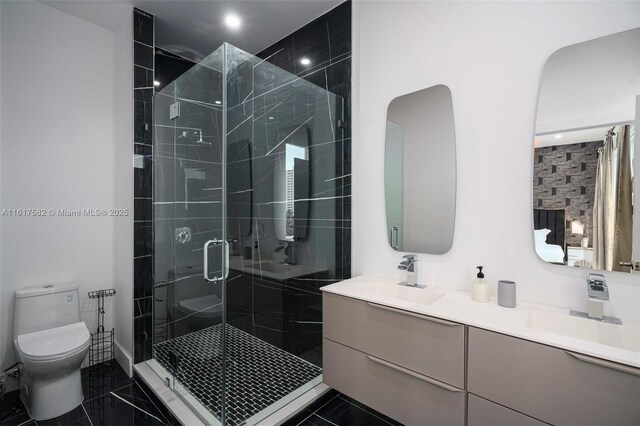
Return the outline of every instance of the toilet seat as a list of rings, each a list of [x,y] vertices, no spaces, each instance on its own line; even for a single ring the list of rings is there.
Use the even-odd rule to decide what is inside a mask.
[[[22,356],[26,359],[33,361],[46,361],[63,358],[85,350],[90,345],[90,334],[84,322],[80,322],[72,324],[17,336],[16,345]]]

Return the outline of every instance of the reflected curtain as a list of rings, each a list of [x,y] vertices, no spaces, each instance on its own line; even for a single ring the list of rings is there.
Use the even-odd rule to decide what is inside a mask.
[[[619,262],[631,262],[632,254],[633,212],[632,200],[631,151],[630,129],[628,125],[618,134],[617,143],[617,159],[618,163],[617,174],[617,191],[615,225],[615,244],[613,266],[613,271],[620,271],[629,272],[629,267],[621,267]]]
[[[616,128],[615,135],[608,133],[603,146],[599,151],[597,167],[593,213],[593,265],[595,269],[614,270],[620,270],[619,261],[629,261],[631,256],[632,213],[631,198],[631,170],[629,132],[628,125]]]

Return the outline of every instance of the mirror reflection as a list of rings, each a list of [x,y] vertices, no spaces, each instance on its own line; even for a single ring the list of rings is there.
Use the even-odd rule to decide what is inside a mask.
[[[385,193],[388,243],[394,250],[409,252],[433,254],[443,254],[450,250],[453,240],[455,209],[456,180],[455,143],[453,112],[451,93],[447,86],[439,85],[395,98],[390,104],[387,111],[385,154]]]
[[[575,267],[584,267],[609,271],[632,271],[634,259],[639,260],[640,240],[638,219],[633,210],[638,203],[638,175],[637,142],[635,124],[638,119],[640,100],[640,28],[561,49],[552,56],[545,65],[538,107],[534,148],[533,195],[534,209],[533,214],[535,249],[538,256],[546,262]]]
[[[278,163],[274,172],[274,191],[275,199],[280,201],[275,207],[275,230],[277,238],[282,241],[301,241],[306,238],[309,209],[309,167],[308,128],[303,125],[299,127],[283,129],[284,137]]]

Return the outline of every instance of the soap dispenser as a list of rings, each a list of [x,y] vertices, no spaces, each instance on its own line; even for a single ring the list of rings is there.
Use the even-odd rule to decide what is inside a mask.
[[[479,272],[477,273],[477,277],[474,281],[472,287],[471,296],[472,300],[479,302],[485,303],[490,301],[490,297],[489,286],[488,282],[484,278],[484,273],[482,272],[483,266],[478,266]]]

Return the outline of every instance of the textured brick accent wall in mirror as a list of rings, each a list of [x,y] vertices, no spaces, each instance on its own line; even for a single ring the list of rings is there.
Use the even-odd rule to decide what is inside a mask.
[[[581,143],[544,147],[535,149],[533,186],[534,194],[534,208],[547,209],[557,209],[564,208],[566,212],[567,226],[570,226],[570,221],[578,219],[584,226],[584,235],[572,234],[568,227],[566,235],[567,246],[580,246],[582,237],[588,237],[590,247],[593,236],[593,209],[598,153],[598,149],[603,146],[603,141]]]

